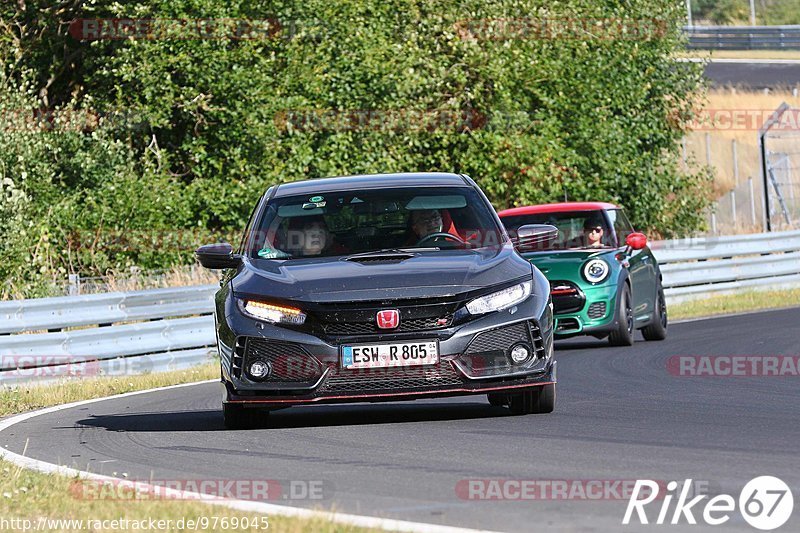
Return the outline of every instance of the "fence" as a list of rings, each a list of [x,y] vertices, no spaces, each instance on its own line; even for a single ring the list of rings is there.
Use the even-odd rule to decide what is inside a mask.
[[[800,228],[800,111],[785,103],[773,111],[760,109],[740,110],[712,110],[710,123],[702,124],[700,128],[711,128],[715,133],[696,131],[682,139],[683,164],[688,168],[692,160],[714,169],[715,188],[720,195],[708,211],[708,226],[711,235],[751,233],[762,231],[786,231]],[[749,117],[740,128],[732,127],[731,117]],[[729,120],[722,124],[714,124],[715,118]]]
[[[102,375],[126,375],[186,368],[212,358],[215,339],[212,311],[215,285],[200,286],[119,293],[98,294],[0,302],[0,384],[12,384],[35,380]]]
[[[797,111],[792,109],[787,103],[783,103],[759,131],[761,171],[765,201],[765,223],[767,231],[795,228],[800,217],[800,126],[796,123]],[[789,120],[783,120],[787,116]]]
[[[191,287],[0,302],[0,384],[6,385],[35,380],[151,372],[188,367],[213,359],[215,337],[212,313],[216,284]],[[704,238],[654,242],[651,247],[661,265],[666,296],[670,304],[703,296],[758,289],[800,286],[800,230],[716,238]]]
[[[783,26],[700,26],[683,27],[683,31],[688,36],[688,48],[693,49],[716,50],[767,50],[782,49],[789,50],[800,49],[800,25],[787,25]]]

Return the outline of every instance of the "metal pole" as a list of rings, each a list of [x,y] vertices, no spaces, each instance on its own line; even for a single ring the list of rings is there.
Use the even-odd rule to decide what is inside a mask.
[[[756,25],[755,4],[755,0],[750,0],[750,22],[751,26],[755,26]]]
[[[754,228],[756,225],[756,209],[755,204],[756,206],[755,198],[753,180],[752,176],[748,176],[748,181],[750,197],[751,215],[751,221]]]
[[[711,216],[711,220],[712,234],[715,235],[717,234],[716,214],[714,210],[712,210]],[[714,209],[716,209],[716,206],[714,206]]]
[[[692,13],[691,4],[691,0],[686,0],[687,17],[688,27],[692,28],[693,24]],[[751,4],[752,2],[754,0],[751,0]]]
[[[733,227],[736,228],[737,226],[737,219],[736,204],[736,200],[735,189],[730,191],[731,213],[732,211]]]
[[[764,195],[764,200],[763,204],[764,210],[765,231],[768,232],[772,231],[770,216],[770,207],[767,164],[767,156],[765,142],[766,131],[759,136],[759,144],[761,163],[762,179]]]
[[[76,296],[80,294],[80,275],[76,273],[77,274],[69,274],[68,277],[69,288],[68,289],[68,296]]]
[[[706,157],[707,165],[710,166],[712,165],[711,160],[711,138],[710,133],[706,133],[705,135],[706,151]]]
[[[738,160],[737,147],[737,143],[736,139],[732,139],[732,149],[733,169],[735,182],[735,186],[738,187],[739,183],[739,171]]]

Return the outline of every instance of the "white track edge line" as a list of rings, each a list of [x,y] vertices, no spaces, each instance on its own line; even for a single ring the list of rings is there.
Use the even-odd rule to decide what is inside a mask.
[[[55,474],[67,477],[104,482],[132,489],[145,489],[168,496],[165,501],[172,499],[196,501],[210,505],[218,505],[242,511],[312,519],[317,518],[343,524],[368,528],[416,533],[473,533],[486,530],[479,530],[433,524],[342,513],[331,511],[320,511],[262,502],[233,499],[209,499],[209,495],[151,485],[137,481],[111,477],[49,463],[14,453],[5,448],[0,448],[0,458],[20,467],[48,474]],[[108,400],[123,398],[155,392],[203,384],[218,382],[217,378],[204,381],[182,384],[124,393],[111,396],[79,401],[15,415],[0,421],[0,433],[21,422],[46,414]]]

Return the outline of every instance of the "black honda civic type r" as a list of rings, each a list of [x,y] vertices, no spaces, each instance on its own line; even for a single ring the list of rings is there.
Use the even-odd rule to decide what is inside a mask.
[[[257,425],[270,410],[303,404],[390,401],[486,393],[492,406],[507,406],[515,414],[552,412],[555,401],[556,365],[553,356],[553,319],[548,280],[517,252],[543,245],[557,236],[555,228],[545,225],[522,226],[512,243],[486,196],[469,176],[441,173],[421,173],[338,177],[281,184],[269,188],[257,204],[237,250],[225,242],[203,246],[195,252],[203,267],[226,270],[215,298],[215,319],[223,389],[223,411],[226,428],[245,428]]]

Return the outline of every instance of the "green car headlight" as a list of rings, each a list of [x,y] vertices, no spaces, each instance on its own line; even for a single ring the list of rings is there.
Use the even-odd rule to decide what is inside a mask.
[[[599,283],[603,281],[608,277],[610,270],[608,263],[601,259],[592,259],[583,266],[582,273],[584,278],[591,283]]]
[[[494,311],[498,311],[515,305],[527,299],[531,293],[531,281],[524,282],[473,300],[467,303],[466,307],[470,314],[475,315],[483,314]]]

